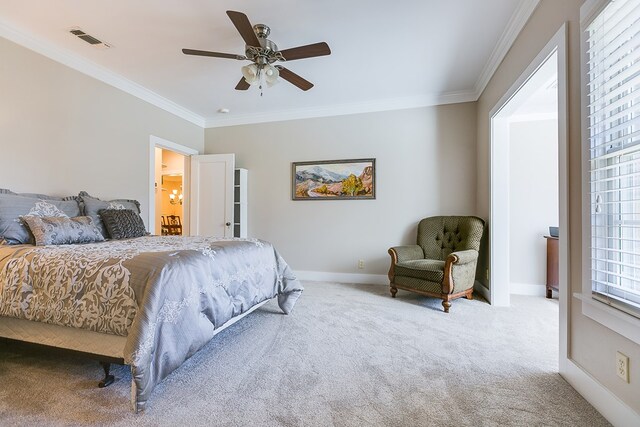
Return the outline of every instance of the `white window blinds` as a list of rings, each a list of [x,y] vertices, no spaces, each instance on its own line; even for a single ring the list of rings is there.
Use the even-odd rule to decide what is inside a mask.
[[[640,0],[617,0],[609,3],[587,28],[587,71],[589,158],[589,178],[591,233],[591,277],[593,294],[596,299],[640,317]]]

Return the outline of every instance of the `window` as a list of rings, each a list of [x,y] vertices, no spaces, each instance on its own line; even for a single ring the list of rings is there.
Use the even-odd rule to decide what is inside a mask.
[[[610,2],[586,28],[586,76],[588,157],[588,193],[590,216],[591,291],[594,298],[640,318],[640,0],[616,0]]]

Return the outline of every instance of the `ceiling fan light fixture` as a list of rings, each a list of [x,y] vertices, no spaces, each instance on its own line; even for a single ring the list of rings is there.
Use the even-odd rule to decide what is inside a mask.
[[[271,87],[279,82],[279,70],[271,64],[267,64],[266,66],[265,64],[263,71],[264,77],[268,87]]]
[[[258,84],[260,80],[258,65],[254,63],[252,64],[241,67],[241,71],[243,76],[247,82],[251,85]]]

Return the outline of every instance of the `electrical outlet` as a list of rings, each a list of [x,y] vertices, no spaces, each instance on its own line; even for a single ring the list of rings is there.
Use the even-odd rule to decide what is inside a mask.
[[[620,352],[616,352],[616,372],[619,377],[627,383],[629,383],[629,357]]]
[[[358,269],[364,269],[364,260],[360,259],[358,262]]]

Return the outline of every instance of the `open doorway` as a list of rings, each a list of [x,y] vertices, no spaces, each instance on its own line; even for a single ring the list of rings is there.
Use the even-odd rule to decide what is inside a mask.
[[[510,294],[519,294],[543,296],[547,294],[547,284],[557,291],[562,280],[559,269],[561,257],[566,261],[566,240],[560,252],[560,231],[566,232],[566,178],[566,119],[562,111],[565,100],[563,91],[559,87],[566,88],[565,61],[564,51],[558,43],[563,37],[562,29],[541,53],[495,108],[491,116],[491,197],[490,238],[490,289],[491,303],[500,306],[510,306]]]
[[[545,296],[547,285],[558,291],[558,268],[559,189],[558,137],[557,53],[547,59],[503,109],[501,116],[508,124],[508,141],[506,145],[509,152],[508,167],[509,192],[508,197],[509,249],[510,257],[509,264],[504,266],[509,270],[509,294]]]
[[[190,211],[190,172],[191,156],[197,155],[198,151],[182,145],[151,135],[149,147],[149,213],[147,225],[150,232],[157,235],[190,235],[189,219]]]
[[[522,103],[510,102],[520,96],[524,96],[527,92],[522,90],[545,64],[552,68],[550,60],[554,61],[557,78],[557,128],[558,214],[558,275],[559,373],[565,377],[570,374],[568,330],[568,306],[571,295],[569,283],[569,260],[570,256],[569,237],[570,232],[568,202],[569,197],[568,182],[569,171],[568,152],[568,65],[567,38],[568,26],[564,23],[560,28],[491,110],[490,177],[489,258],[489,269],[486,273],[489,280],[489,289],[485,293],[490,299],[491,305],[506,306],[510,305],[510,260],[511,256],[509,211],[509,139],[510,123],[508,119]],[[542,230],[537,239],[542,240],[549,230]],[[540,73],[540,80],[545,81],[544,73]]]
[[[167,149],[156,147],[156,186],[155,190],[156,206],[155,234],[160,235],[183,235],[184,231],[183,227],[184,221],[184,204],[186,200],[184,197],[184,181],[186,156],[182,154]]]
[[[491,221],[490,234],[491,256],[491,302],[495,305],[509,306],[511,294],[545,295],[547,281],[547,244],[559,243],[548,239],[557,239],[559,224],[559,202],[558,85],[558,50],[553,50],[538,65],[492,117],[491,182]],[[558,282],[556,269],[555,289]]]

